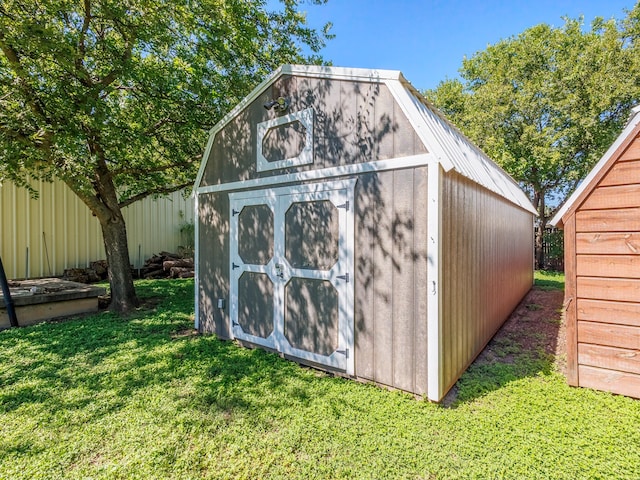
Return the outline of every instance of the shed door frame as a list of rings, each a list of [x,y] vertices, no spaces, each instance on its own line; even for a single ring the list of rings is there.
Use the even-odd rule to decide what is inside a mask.
[[[230,254],[229,259],[230,287],[230,329],[232,338],[236,338],[278,351],[289,356],[343,370],[349,375],[354,375],[354,216],[354,191],[357,178],[335,181],[230,193]],[[323,355],[293,347],[284,335],[285,287],[289,278],[322,279],[330,282],[338,293],[338,347],[331,355]],[[338,261],[330,270],[296,269],[290,266],[285,257],[285,215],[291,204],[327,200],[337,208],[339,228]],[[268,275],[274,287],[274,322],[273,331],[265,338],[244,332],[238,322],[238,282],[244,271]],[[264,265],[244,264],[238,252],[239,239],[238,218],[244,206],[267,205],[273,213],[274,243],[273,257]],[[283,268],[286,282],[282,282],[278,277]]]

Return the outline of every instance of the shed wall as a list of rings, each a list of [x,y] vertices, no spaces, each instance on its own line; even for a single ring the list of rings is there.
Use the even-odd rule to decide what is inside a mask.
[[[200,185],[207,186],[282,174],[294,171],[304,171],[427,153],[425,148],[386,85],[379,83],[356,82],[344,80],[297,77],[286,75],[277,80],[215,135]],[[258,172],[256,167],[257,149],[257,124],[278,117],[275,111],[264,109],[263,103],[283,95],[290,101],[288,112],[297,112],[310,108],[314,110],[313,164],[262,172]],[[283,150],[295,149],[292,144]]]
[[[228,302],[230,285],[229,272],[229,232],[230,228],[229,219],[229,200],[227,192],[218,194],[201,194],[198,198],[198,230],[197,235],[198,255],[198,312],[199,316],[198,323],[201,332],[214,333],[220,338],[225,339],[231,338],[228,308],[222,309],[217,308],[217,299],[221,298]]]
[[[589,387],[640,398],[640,137],[636,137],[575,212],[575,236],[572,240],[570,228],[565,230],[566,241],[574,242],[575,259],[572,270],[566,273],[575,276],[575,296],[577,303],[574,316],[568,315],[569,329],[575,328],[575,361],[568,361],[569,378],[575,378],[580,386]]]
[[[356,373],[358,377],[421,395],[426,395],[427,387],[427,167],[360,175],[356,189],[355,323]]]
[[[38,181],[32,184],[40,194],[37,200],[32,199],[27,191],[10,182],[4,182],[0,187],[0,253],[8,278],[32,278],[61,275],[67,267],[88,267],[90,262],[106,258],[100,224],[87,207],[63,182],[55,181],[51,183]],[[164,250],[176,251],[177,246],[186,243],[179,230],[182,223],[193,221],[193,202],[191,198],[184,199],[180,191],[169,196],[156,200],[148,198],[127,207],[122,211],[126,220],[131,263],[137,267],[154,253]]]
[[[427,326],[426,322],[427,300],[427,167],[366,174],[357,177],[355,205],[355,318],[355,377],[423,395],[427,392]],[[201,331],[213,333],[224,339],[230,338],[228,310],[217,309],[217,298],[229,299],[229,240],[228,193],[199,195],[199,319]]]
[[[499,196],[455,173],[444,174],[442,185],[442,279],[441,283],[442,301],[441,377],[440,388],[443,395],[448,390],[480,352],[512,312],[533,284],[533,218],[532,214],[508,202]]]

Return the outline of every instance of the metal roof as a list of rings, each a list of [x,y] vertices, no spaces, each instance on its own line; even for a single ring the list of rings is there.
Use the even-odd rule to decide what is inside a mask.
[[[527,196],[513,179],[475,145],[451,123],[408,82],[399,71],[319,66],[283,65],[260,84],[211,130],[209,142],[195,185],[196,190],[202,177],[213,138],[217,132],[249,104],[258,97],[274,82],[283,75],[373,82],[386,84],[428,151],[434,153],[445,171],[454,170],[533,214],[538,214]]]
[[[640,122],[640,105],[633,108],[628,122],[624,129],[614,142],[573,193],[564,203],[554,216],[549,223],[555,226],[561,223],[564,216],[574,205],[577,200],[590,185],[594,179],[606,165],[617,150]]]
[[[453,169],[465,177],[527,210],[537,215],[536,211],[528,197],[514,180],[456,127],[444,117],[442,113],[405,81],[405,90],[410,99],[417,118],[409,118],[417,129],[426,130],[425,146],[430,151],[434,152],[445,170]]]

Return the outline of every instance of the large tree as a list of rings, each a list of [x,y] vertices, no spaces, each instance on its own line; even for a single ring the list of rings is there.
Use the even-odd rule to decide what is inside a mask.
[[[539,267],[544,267],[542,236],[552,210],[548,207],[551,200],[564,198],[587,173],[620,131],[634,102],[638,100],[638,76],[629,42],[624,39],[615,21],[595,20],[588,31],[581,20],[566,19],[562,27],[556,28],[543,24],[528,29],[519,35],[499,42],[465,60],[460,71],[462,79],[444,81],[426,95],[490,156],[528,190],[539,215],[539,233],[536,239],[536,260]]]
[[[268,10],[266,0],[0,0],[0,181],[5,177],[30,190],[30,179],[62,179],[100,221],[108,263],[113,310],[124,312],[138,305],[131,274],[122,208],[147,196],[172,192],[192,183],[209,129],[260,80],[283,62],[319,62],[317,54],[329,34],[309,28],[297,0],[283,0],[276,10]],[[321,4],[327,0],[310,0]]]

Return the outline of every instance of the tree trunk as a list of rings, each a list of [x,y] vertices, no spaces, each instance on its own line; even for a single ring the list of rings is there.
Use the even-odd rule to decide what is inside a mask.
[[[125,313],[137,307],[139,302],[135,292],[129,256],[125,222],[118,199],[112,175],[107,166],[102,149],[96,141],[89,141],[90,151],[97,157],[92,184],[95,194],[89,194],[72,181],[65,180],[67,184],[90,209],[100,222],[108,265],[108,275],[111,291],[111,298],[110,309],[119,313]]]
[[[109,266],[108,270],[108,274],[111,290],[111,300],[110,309],[120,313],[124,313],[129,311],[138,306],[139,302],[135,292],[132,273],[129,256],[125,222],[120,211],[116,214],[101,224],[107,261]]]
[[[544,235],[547,223],[547,219],[545,215],[545,199],[544,192],[540,192],[536,191],[534,194],[534,203],[538,213],[538,227],[535,238],[535,264],[536,269],[544,269],[545,262],[544,245]]]

